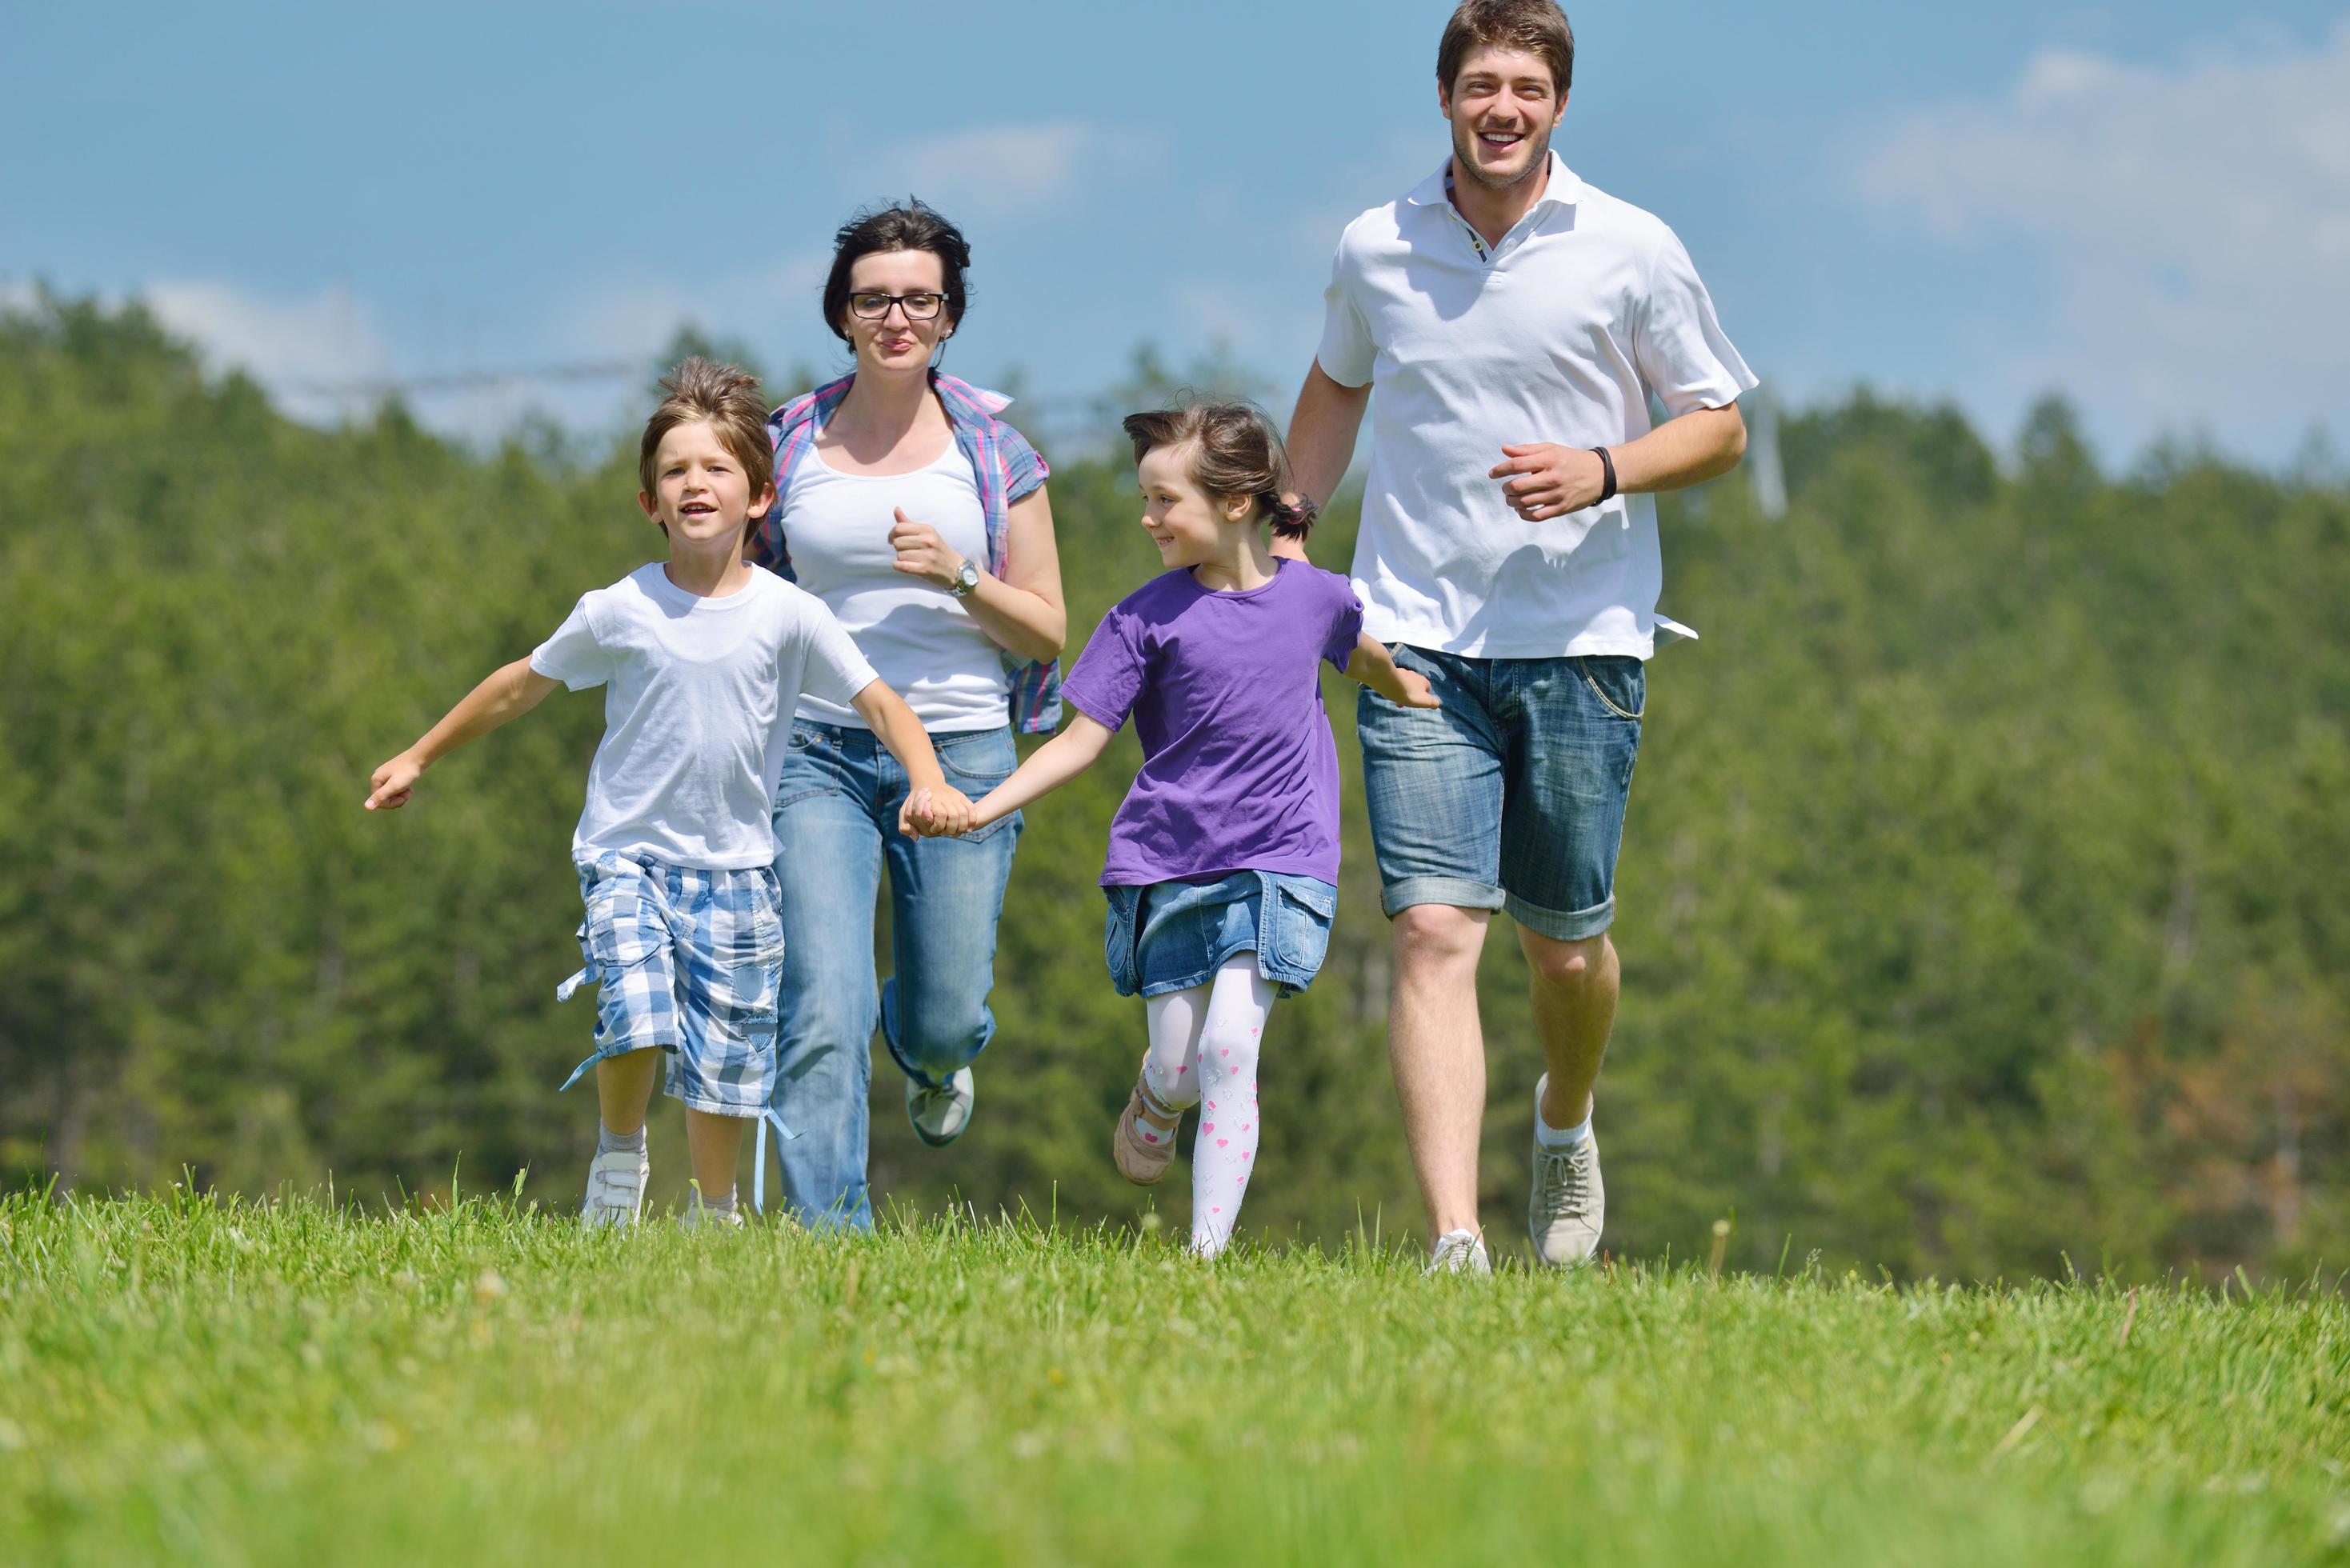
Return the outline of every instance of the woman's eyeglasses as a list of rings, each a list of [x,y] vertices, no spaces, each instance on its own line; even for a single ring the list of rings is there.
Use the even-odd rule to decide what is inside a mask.
[[[885,317],[892,304],[900,306],[909,320],[934,319],[940,313],[946,296],[938,292],[916,292],[900,296],[871,291],[851,293],[848,298],[850,310],[858,319],[878,320]]]

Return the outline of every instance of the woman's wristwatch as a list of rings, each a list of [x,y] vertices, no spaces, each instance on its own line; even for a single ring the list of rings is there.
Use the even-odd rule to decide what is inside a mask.
[[[965,556],[949,587],[949,592],[958,598],[967,598],[974,592],[979,580],[980,571],[974,562]]]

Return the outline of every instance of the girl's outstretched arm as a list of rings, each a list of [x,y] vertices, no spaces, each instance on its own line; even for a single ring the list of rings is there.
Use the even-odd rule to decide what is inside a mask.
[[[1367,633],[1358,635],[1357,648],[1343,673],[1401,706],[1433,709],[1440,706],[1423,674],[1397,665],[1388,649]]]
[[[365,804],[369,810],[397,808],[406,804],[421,774],[451,751],[532,710],[561,683],[534,670],[526,656],[494,671],[410,748],[380,766],[371,777],[371,792]]]
[[[995,822],[1069,782],[1097,760],[1109,742],[1115,732],[1079,711],[1064,730],[1029,756],[1004,782],[982,798],[973,807],[969,826],[972,831]]]

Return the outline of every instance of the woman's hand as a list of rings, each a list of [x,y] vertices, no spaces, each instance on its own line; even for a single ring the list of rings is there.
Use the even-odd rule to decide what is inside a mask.
[[[951,589],[966,558],[949,547],[934,527],[910,519],[901,508],[892,509],[895,522],[888,538],[896,554],[895,571],[919,577],[941,589]]]

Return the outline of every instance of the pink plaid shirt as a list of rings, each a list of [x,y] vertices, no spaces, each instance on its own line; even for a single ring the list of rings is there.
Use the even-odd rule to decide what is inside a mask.
[[[974,471],[984,518],[991,572],[1001,578],[1008,565],[1008,513],[1013,504],[1040,488],[1050,475],[1046,462],[1018,431],[997,417],[1012,399],[934,371],[931,380],[948,415],[959,446]],[[776,410],[767,424],[775,448],[776,499],[754,535],[751,559],[789,579],[794,577],[781,521],[793,476],[821,427],[845,398],[854,379],[853,374],[795,398]],[[1061,678],[1058,660],[1024,661],[1007,650],[1003,652],[1012,726],[1021,732],[1050,732],[1059,722]]]

